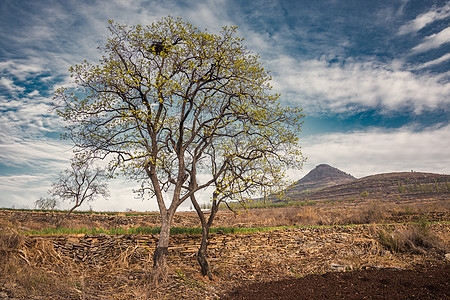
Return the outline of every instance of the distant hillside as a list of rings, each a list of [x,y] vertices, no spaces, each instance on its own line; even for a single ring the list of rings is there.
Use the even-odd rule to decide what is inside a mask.
[[[315,190],[337,185],[351,182],[357,179],[353,176],[333,167],[326,164],[320,164],[312,170],[305,176],[295,183],[289,188],[286,191],[286,195],[293,196],[297,194],[301,194],[306,191],[311,192]]]
[[[443,199],[450,199],[450,175],[446,175],[430,173],[412,172],[400,172],[396,173],[388,173],[373,175],[358,179],[355,179],[343,184],[335,185],[315,190],[308,193],[293,193],[290,189],[286,193],[292,201],[301,201],[305,199],[317,201],[324,200],[331,201],[367,198],[371,199],[388,200],[407,200],[422,199],[428,197],[434,197],[438,196]]]
[[[268,199],[271,203],[286,202],[319,201],[363,200],[365,199],[387,201],[414,201],[435,198],[437,197],[442,200],[450,200],[450,175],[418,172],[401,172],[377,174],[357,179],[351,175],[331,166],[324,164],[317,166],[305,176],[296,182],[290,187],[285,190],[281,198],[273,195]]]

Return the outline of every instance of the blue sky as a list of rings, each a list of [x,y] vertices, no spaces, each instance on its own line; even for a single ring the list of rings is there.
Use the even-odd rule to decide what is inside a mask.
[[[0,207],[32,207],[35,200],[45,195],[56,175],[67,166],[71,153],[71,143],[59,139],[63,124],[50,110],[52,95],[57,87],[71,85],[68,67],[85,60],[96,62],[101,54],[97,49],[106,40],[108,19],[127,24],[149,24],[167,15],[180,17],[202,29],[217,32],[224,26],[237,25],[239,34],[248,48],[261,56],[261,61],[273,76],[274,91],[280,93],[283,104],[302,106],[307,117],[301,134],[303,154],[308,158],[302,171],[291,172],[292,180],[299,179],[318,164],[327,163],[357,177],[386,172],[414,170],[450,174],[450,5],[448,1],[381,0],[377,1],[347,0],[314,1],[310,0],[286,1],[236,1],[216,0],[192,1],[101,0],[97,1],[0,0]],[[136,200],[131,191],[134,184],[118,180],[111,185],[111,199],[91,203],[94,210],[156,210],[155,202]]]

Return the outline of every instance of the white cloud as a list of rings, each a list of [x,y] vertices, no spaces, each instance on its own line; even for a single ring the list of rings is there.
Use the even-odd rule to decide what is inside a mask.
[[[416,131],[411,127],[406,127],[390,131],[385,131],[378,129],[348,133],[332,133],[306,138],[302,142],[302,152],[308,159],[303,172],[296,175],[297,179],[303,176],[316,165],[323,163],[329,164],[357,177],[362,177],[379,173],[408,171],[412,170],[450,174],[450,156],[448,155],[450,130],[450,125],[433,127],[423,131]]]
[[[29,76],[39,74],[47,70],[42,66],[42,61],[36,58],[32,58],[25,60],[11,60],[0,62],[0,72],[9,74],[13,76],[22,81],[28,78]]]
[[[49,112],[50,107],[48,98],[36,97],[30,99],[26,98],[18,99],[7,99],[0,97],[0,164],[14,167],[17,166],[26,166],[27,168],[40,165],[44,168],[52,167],[61,168],[61,161],[67,161],[71,154],[69,142],[52,139],[45,137],[45,133],[54,132],[62,129],[62,121],[58,118]]]
[[[18,86],[14,83],[14,81],[9,78],[4,77],[0,77],[0,85],[2,86],[11,93],[14,93],[21,92],[25,90],[25,88]]]
[[[50,186],[50,178],[49,174],[38,174],[33,175],[21,174],[23,175],[0,176],[0,189],[2,192],[0,195],[0,207],[32,208],[35,201],[41,197],[46,197],[46,192]]]
[[[35,96],[30,99],[25,97],[16,99],[12,98],[8,99],[0,97],[0,142],[6,137],[9,139],[20,138],[39,138],[45,133],[51,131],[57,131],[63,129],[62,120],[50,113],[50,100],[44,97]]]
[[[450,53],[448,53],[436,59],[425,63],[414,68],[415,69],[423,69],[428,67],[437,65],[445,61],[450,60]]]
[[[60,169],[68,162],[72,152],[70,146],[67,142],[57,141],[44,138],[38,140],[24,139],[19,139],[15,137],[10,137],[0,133],[0,164],[13,167],[17,166],[31,168],[29,167],[34,167],[46,169]]]
[[[149,24],[167,15],[178,16],[200,28],[216,32],[226,25],[240,25],[239,36],[247,37],[245,43],[251,51],[259,52],[274,75],[276,90],[308,109],[344,111],[353,105],[359,105],[393,110],[411,106],[417,113],[426,108],[448,107],[450,99],[450,86],[442,77],[425,74],[418,75],[394,66],[380,64],[373,61],[365,62],[350,61],[344,64],[330,64],[324,60],[299,60],[280,54],[301,38],[306,50],[321,47],[321,53],[337,53],[350,45],[338,47],[324,43],[318,45],[306,44],[324,40],[329,41],[328,34],[311,42],[308,28],[291,28],[286,24],[274,32],[266,33],[248,24],[247,15],[232,15],[227,7],[229,2],[221,0],[187,1],[102,0],[91,1],[43,4],[18,9],[22,14],[16,17],[22,26],[12,25],[4,30],[8,35],[0,35],[10,43],[15,43],[9,59],[0,63],[0,84],[10,91],[23,92],[20,81],[34,80],[51,89],[50,84],[59,79],[59,85],[70,85],[66,68],[85,59],[95,62],[100,55],[96,47],[103,44],[108,33],[106,20],[111,19],[124,24]],[[0,164],[13,168],[29,168],[30,174],[13,177],[5,176],[0,177],[0,190],[9,192],[0,194],[0,207],[5,203],[32,207],[32,203],[46,192],[53,176],[66,167],[71,153],[69,143],[42,137],[47,131],[58,131],[61,127],[60,121],[48,114],[50,100],[40,96],[36,89],[20,99],[0,96]],[[448,126],[416,134],[410,127],[387,133],[377,130],[356,133],[328,134],[306,140],[303,151],[310,158],[305,169],[311,164],[328,163],[359,176],[385,171],[414,169],[421,170],[427,156],[429,169],[441,170],[448,165],[448,156],[441,150],[450,148],[445,142],[449,135]],[[100,200],[92,204],[96,210],[123,210],[127,208],[156,210],[155,201],[135,200],[131,191],[133,183],[115,183],[111,187],[111,197],[107,202]],[[416,32],[433,22],[449,16],[450,3],[441,8],[434,8],[399,29],[401,34]],[[424,40],[436,48],[449,39],[445,30]],[[266,3],[251,13],[265,15],[279,13],[283,17],[282,10],[265,9],[279,3]],[[440,58],[422,65],[422,69],[449,59],[448,54]],[[337,40],[344,44],[350,42],[344,35]],[[207,190],[201,198],[206,202],[210,195]],[[417,46],[419,51],[427,46],[422,44]],[[47,81],[42,76],[50,74]]]
[[[21,174],[23,175],[1,176],[0,185],[0,189],[5,192],[12,191],[25,186],[32,186],[37,184],[38,183],[42,183],[42,176],[38,175],[31,175]]]
[[[41,95],[39,94],[41,93],[37,90],[33,90],[32,92],[28,94],[29,97],[33,97]]]
[[[449,43],[450,41],[450,27],[447,27],[447,28],[436,34],[431,35],[426,37],[423,42],[412,49],[413,54],[414,53],[418,53],[428,51],[428,50],[438,48],[444,44]]]
[[[372,61],[365,62],[349,61],[342,64],[331,64],[324,60],[317,60],[299,61],[287,56],[281,56],[269,63],[274,73],[274,86],[277,92],[284,94],[291,101],[297,102],[312,111],[323,111],[332,110],[337,113],[351,110],[354,105],[375,108],[380,108],[384,110],[398,110],[411,107],[417,114],[426,109],[435,109],[450,104],[450,82],[441,82],[444,75],[422,74],[417,74],[399,69],[395,62],[390,65],[383,65]]]
[[[398,34],[407,34],[417,32],[429,24],[439,20],[444,19],[450,16],[450,3],[448,3],[444,6],[438,8],[434,7],[427,12],[419,15],[413,20],[404,25],[399,29]]]
[[[158,211],[158,206],[156,200],[152,199],[147,199],[143,200],[139,198],[136,198],[136,194],[133,193],[133,189],[137,188],[138,184],[134,182],[130,182],[118,179],[109,183],[110,197],[106,199],[100,197],[90,204],[94,210],[101,211],[125,211],[126,209],[130,209],[138,211]]]

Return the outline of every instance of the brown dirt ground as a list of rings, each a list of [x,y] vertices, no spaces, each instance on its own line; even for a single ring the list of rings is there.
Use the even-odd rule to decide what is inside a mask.
[[[14,252],[5,248],[6,257],[0,250],[0,299],[365,299],[450,299],[450,266],[449,257],[450,235],[449,212],[445,208],[442,213],[438,211],[425,214],[428,220],[441,221],[431,225],[432,232],[440,237],[445,245],[446,252],[390,253],[379,244],[377,236],[378,229],[395,230],[404,230],[406,225],[364,225],[345,227],[296,228],[250,234],[213,234],[209,251],[213,272],[213,281],[201,276],[195,256],[200,237],[193,235],[173,235],[171,239],[172,251],[169,257],[169,281],[159,286],[147,285],[145,278],[151,266],[151,254],[154,247],[154,241],[147,244],[130,241],[141,236],[103,236],[104,243],[120,240],[110,247],[111,252],[100,252],[105,262],[93,264],[96,244],[92,244],[88,252],[80,252],[82,259],[75,259],[74,253],[66,253],[59,248],[86,241],[87,236],[19,236],[22,242],[14,246]],[[158,215],[146,216],[124,216],[74,215],[66,221],[70,226],[103,227],[154,226],[158,224]],[[22,230],[51,227],[52,221],[57,219],[53,214],[0,211],[0,233],[16,232]],[[255,210],[255,215],[242,215],[232,220],[244,226],[264,225],[260,222],[271,214],[284,212],[277,218],[287,220],[289,215],[287,210]],[[195,215],[191,213],[177,215],[175,226],[198,226]],[[330,272],[332,263],[341,264],[354,271]],[[420,214],[410,214],[410,210],[400,218],[402,222],[420,219]],[[220,215],[217,223],[229,226],[231,218],[227,215]],[[1,261],[10,266],[10,271],[2,270]]]
[[[220,299],[287,299],[371,299],[450,299],[450,264],[446,264],[423,268],[419,268],[415,270],[398,270],[394,269],[364,270],[349,272],[333,272],[320,275],[309,275],[299,279],[289,279],[271,282],[251,284],[235,288]]]

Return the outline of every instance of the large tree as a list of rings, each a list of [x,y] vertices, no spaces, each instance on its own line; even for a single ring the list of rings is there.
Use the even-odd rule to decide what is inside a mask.
[[[289,140],[291,148],[276,147],[278,157],[283,158],[285,154],[292,159],[301,154],[296,146],[301,114],[298,108],[282,108],[278,102],[278,95],[271,93],[270,77],[258,61],[258,56],[249,52],[237,36],[235,27],[225,28],[218,34],[211,34],[179,19],[168,17],[145,27],[120,25],[110,21],[110,37],[103,49],[104,55],[98,64],[84,62],[69,69],[80,90],[59,89],[54,96],[58,114],[68,122],[67,137],[73,140],[77,147],[91,157],[112,159],[111,169],[141,183],[140,195],[157,200],[161,217],[161,231],[154,255],[154,280],[158,281],[166,276],[166,255],[168,250],[170,227],[175,212],[181,203],[199,191],[214,184],[229,168],[230,162],[240,155],[231,149],[234,141],[281,145],[283,140]],[[256,148],[245,155],[263,155]],[[211,160],[218,150],[220,155]],[[276,131],[273,139],[268,138]]]

